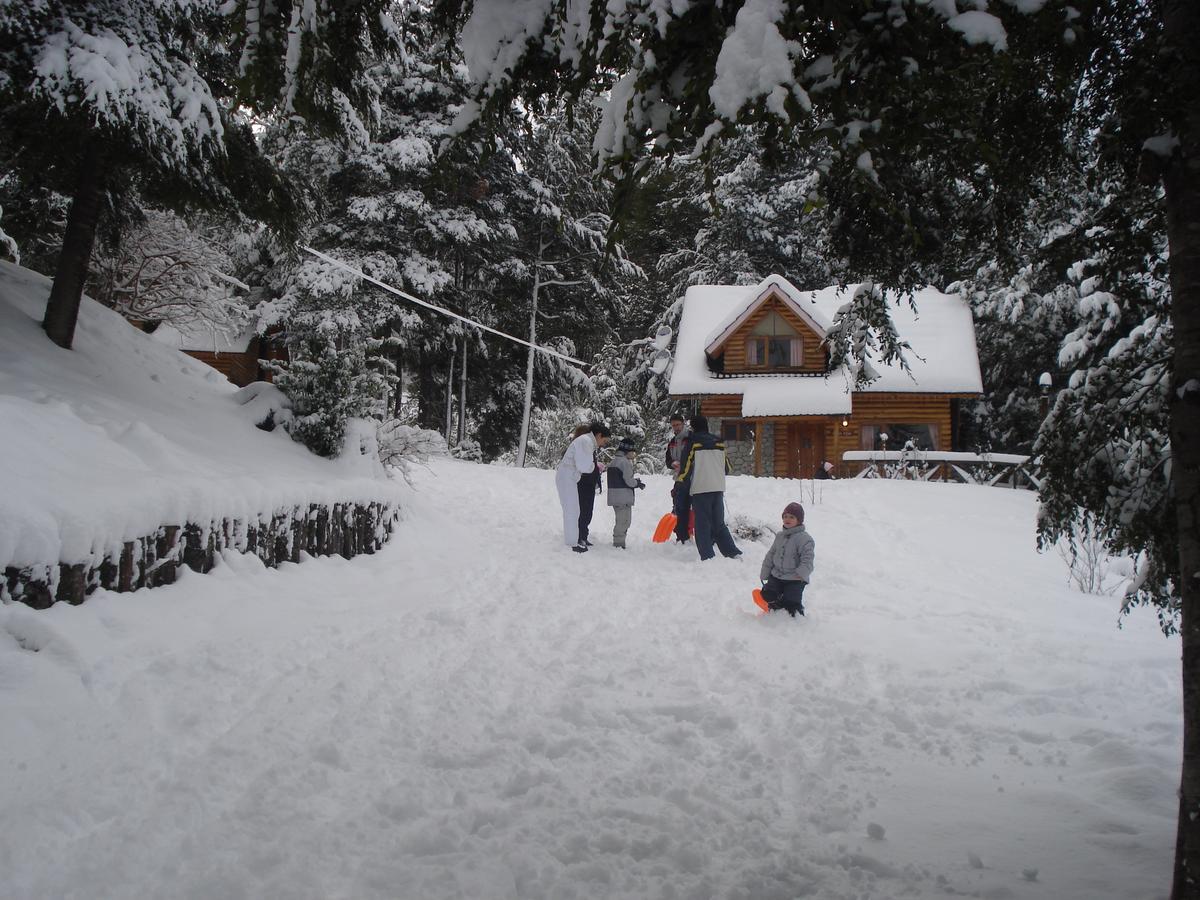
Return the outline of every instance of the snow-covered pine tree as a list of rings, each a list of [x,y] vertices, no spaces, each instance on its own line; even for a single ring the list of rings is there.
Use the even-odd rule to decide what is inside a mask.
[[[670,221],[696,222],[697,227],[690,243],[663,255],[657,261],[657,270],[671,281],[674,296],[681,296],[690,284],[755,284],[771,273],[780,273],[799,286],[817,288],[833,281],[832,268],[838,261],[829,244],[828,225],[818,194],[819,175],[812,155],[793,148],[762,147],[763,129],[746,128],[724,143],[709,147],[704,160],[672,160],[666,164],[680,171],[686,191],[678,193],[661,213]]]
[[[370,117],[373,92],[365,69],[390,44],[389,0],[364,0],[349,7],[327,0],[233,0],[220,6],[188,0],[97,0],[83,5],[64,0],[0,5],[0,154],[26,182],[47,185],[72,198],[44,326],[53,341],[69,348],[97,229],[109,195],[121,193],[132,171],[143,190],[164,205],[181,210],[194,206],[239,208],[250,216],[285,226],[296,217],[291,187],[278,179],[259,153],[250,118],[276,114],[339,133],[358,133]]]
[[[311,205],[318,210],[317,222],[306,230],[304,241],[344,263],[423,299],[465,315],[487,315],[480,299],[493,297],[507,267],[506,244],[517,237],[507,195],[516,169],[509,154],[501,152],[484,157],[476,148],[451,145],[444,139],[466,89],[459,69],[436,57],[437,45],[428,32],[421,3],[411,3],[396,9],[403,53],[371,70],[381,98],[378,134],[352,147],[316,136],[298,139],[283,127],[268,134],[267,147],[284,171],[312,181]],[[403,368],[417,395],[417,424],[445,432],[445,410],[454,408],[450,394],[460,392],[463,355],[489,352],[474,330],[457,321],[423,309],[354,276],[321,259],[301,254],[279,267],[274,256],[264,257],[263,274],[268,278],[273,318],[286,323],[294,359],[305,362],[309,348],[346,355],[347,363]],[[391,383],[390,396],[389,415],[399,407],[398,383]],[[331,348],[312,339],[337,331]],[[302,390],[308,380],[291,381],[293,390]]]
[[[588,137],[595,125],[595,107],[586,100],[579,108],[570,109],[564,104],[550,105],[540,116],[530,117],[517,151],[529,180],[523,232],[528,236],[523,256],[529,283],[527,341],[538,344],[541,320],[554,320],[556,331],[574,336],[584,349],[599,349],[597,344],[620,326],[619,288],[645,278],[641,269],[629,259],[622,244],[609,242],[612,225],[608,212],[611,200],[610,188],[596,177],[589,164]],[[522,417],[515,464],[524,466],[534,397],[538,353],[531,348],[527,351]]]

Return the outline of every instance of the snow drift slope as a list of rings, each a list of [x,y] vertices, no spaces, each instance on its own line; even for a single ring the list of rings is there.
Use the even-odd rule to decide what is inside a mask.
[[[234,401],[235,387],[216,371],[128,326],[119,316],[84,297],[72,351],[51,344],[40,326],[51,282],[31,271],[0,261],[0,557],[0,566],[84,561],[122,543],[153,533],[160,525],[227,517],[245,519],[302,504],[398,499],[398,487],[374,477],[361,458],[330,461],[315,456],[280,432],[266,433],[254,427],[254,414]]]
[[[965,486],[853,481],[829,483],[806,505],[818,555],[807,620],[753,616],[748,596],[765,546],[747,546],[747,561],[698,562],[691,550],[648,543],[669,487],[658,477],[639,496],[627,553],[602,543],[612,512],[597,509],[598,547],[580,557],[560,546],[553,474],[444,461],[423,473],[406,519],[382,553],[352,561],[317,560],[269,571],[233,555],[214,573],[151,592],[97,595],[81,608],[0,608],[0,711],[6,751],[0,764],[0,893],[7,897],[587,898],[940,898],[950,895],[1068,900],[1165,898],[1169,878],[1180,740],[1177,640],[1163,638],[1143,612],[1118,631],[1114,600],[1068,591],[1061,561],[1033,550],[1034,498],[1025,493]],[[772,523],[798,483],[731,478],[729,505]]]

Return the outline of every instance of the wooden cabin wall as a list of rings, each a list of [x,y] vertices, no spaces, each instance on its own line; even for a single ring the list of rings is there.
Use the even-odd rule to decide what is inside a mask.
[[[743,394],[731,394],[727,395],[708,395],[703,398],[700,407],[700,413],[708,418],[741,418],[741,413],[743,398]]]
[[[840,475],[853,474],[852,467],[843,467],[842,452],[861,449],[861,426],[887,424],[932,424],[937,426],[939,452],[952,450],[951,415],[951,399],[966,395],[889,393],[853,393],[852,398],[852,412],[847,416],[803,416],[754,418],[756,435],[764,435],[764,426],[770,424],[773,428],[773,439],[767,456],[761,456],[761,447],[756,452],[764,472],[768,463],[774,473],[783,473],[789,469],[788,422],[809,423],[818,429],[817,446],[823,449],[823,456],[834,463]],[[742,394],[710,395],[701,398],[700,412],[711,420],[741,420]],[[719,427],[713,422],[714,433],[719,433]]]
[[[210,366],[223,374],[231,382],[240,388],[259,379],[259,364],[256,350],[239,353],[217,353],[205,351],[183,351],[188,355]]]
[[[861,426],[887,423],[906,424],[934,424],[938,428],[938,451],[949,451],[952,446],[951,419],[951,396],[944,394],[870,393],[853,393],[852,398],[852,413],[847,417],[848,427],[842,427],[840,417],[829,421],[826,427],[826,454],[841,470],[841,458],[844,451],[861,449]]]

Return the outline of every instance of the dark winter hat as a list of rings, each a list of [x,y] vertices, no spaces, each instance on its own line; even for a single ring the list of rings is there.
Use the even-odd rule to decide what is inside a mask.
[[[785,507],[782,514],[789,514],[795,516],[799,524],[803,524],[804,520],[804,510],[801,504],[793,501]]]
[[[634,450],[634,443],[631,438],[625,437],[620,440],[617,448],[618,452],[628,452]]]
[[[702,415],[692,416],[691,423],[693,431],[698,432],[707,432],[709,426],[707,418]]]

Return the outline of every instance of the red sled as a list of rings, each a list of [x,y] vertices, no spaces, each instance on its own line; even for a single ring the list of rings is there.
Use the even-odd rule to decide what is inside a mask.
[[[761,589],[756,588],[752,592],[752,598],[755,604],[764,612],[770,612],[770,609],[769,605],[763,596]]]
[[[673,533],[677,524],[677,516],[672,512],[664,515],[660,520],[656,528],[652,539],[654,543],[660,543],[667,542]],[[695,527],[695,515],[693,510],[689,514],[689,535],[694,535]]]

